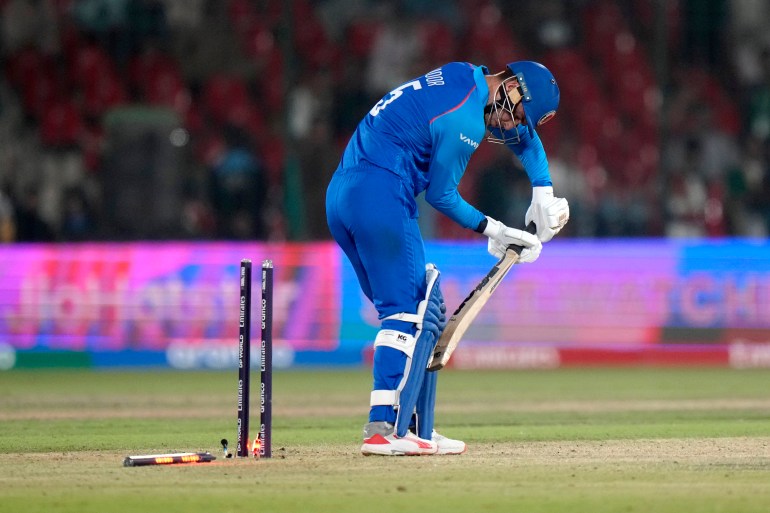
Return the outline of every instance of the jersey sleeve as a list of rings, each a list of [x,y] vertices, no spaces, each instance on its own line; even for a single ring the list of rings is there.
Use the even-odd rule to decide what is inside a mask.
[[[473,126],[463,122],[464,114],[461,109],[439,117],[431,123],[431,133],[434,149],[429,169],[430,178],[425,197],[429,204],[461,226],[475,230],[484,218],[483,214],[464,199],[458,191],[458,186],[472,154],[478,146],[480,139],[475,130],[468,129],[468,135],[457,129],[462,126]]]
[[[533,187],[540,186],[551,186],[552,184],[548,161],[542,142],[537,132],[533,132],[533,136],[531,138],[526,126],[519,126],[520,142],[507,145],[519,159],[527,174]]]

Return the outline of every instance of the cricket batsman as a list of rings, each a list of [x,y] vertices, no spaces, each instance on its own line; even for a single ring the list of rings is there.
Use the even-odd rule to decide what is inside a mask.
[[[373,382],[368,423],[364,426],[361,452],[365,455],[407,455],[460,454],[466,451],[466,443],[440,435],[433,429],[437,373],[425,371],[433,348],[446,324],[446,309],[440,288],[440,274],[435,265],[426,262],[423,240],[417,224],[418,209],[414,198],[424,191],[426,202],[458,224],[488,237],[488,253],[500,258],[510,244],[524,247],[518,262],[535,262],[543,245],[559,232],[569,219],[568,200],[554,196],[546,153],[536,129],[555,115],[560,97],[557,82],[548,69],[536,62],[520,61],[508,64],[503,71],[491,75],[486,67],[463,62],[452,62],[397,87],[375,104],[357,127],[328,186],[326,200],[327,220],[332,236],[350,260],[362,290],[375,306],[382,325],[374,341]],[[488,133],[487,140],[507,145],[520,160],[533,186],[532,202],[525,216],[525,224],[535,223],[537,235],[513,228],[485,215],[461,197],[457,189],[470,158]]]

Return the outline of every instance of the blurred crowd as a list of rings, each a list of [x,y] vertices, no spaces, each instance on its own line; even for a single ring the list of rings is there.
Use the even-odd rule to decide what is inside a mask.
[[[328,239],[324,209],[325,188],[346,142],[361,118],[382,95],[403,82],[453,59],[486,65],[494,72],[513,60],[536,60],[548,65],[559,81],[563,98],[558,116],[541,130],[558,196],[569,198],[572,214],[565,237],[635,237],[768,236],[770,213],[770,2],[759,0],[518,0],[0,0],[0,242],[160,239],[317,240]],[[531,190],[525,174],[506,148],[484,143],[473,156],[460,191],[484,212],[513,226],[522,225]],[[427,238],[464,238],[471,235],[425,207],[420,220]]]

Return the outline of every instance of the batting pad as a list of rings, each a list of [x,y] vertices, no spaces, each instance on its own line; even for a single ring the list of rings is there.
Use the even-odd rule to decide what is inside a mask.
[[[424,439],[431,440],[434,427],[434,414],[437,384],[438,373],[434,372],[426,372],[424,376],[424,381],[417,400],[416,407],[416,420],[417,436]]]
[[[420,392],[424,384],[428,361],[432,354],[438,336],[443,328],[443,324],[434,320],[444,315],[441,310],[443,300],[439,287],[440,271],[432,264],[427,264],[426,269],[426,277],[427,285],[425,298],[420,304],[418,310],[420,319],[417,323],[418,329],[415,335],[416,341],[412,356],[407,358],[403,377],[398,388],[398,410],[396,420],[396,435],[400,437],[406,436],[412,415],[415,410]]]

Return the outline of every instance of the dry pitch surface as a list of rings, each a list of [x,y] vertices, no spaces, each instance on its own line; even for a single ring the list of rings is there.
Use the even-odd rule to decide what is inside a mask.
[[[459,457],[386,458],[360,456],[358,446],[368,380],[367,372],[284,373],[276,375],[274,459],[261,461],[222,459],[218,440],[234,433],[234,376],[229,373],[159,373],[17,372],[0,375],[0,512],[45,511],[243,511],[244,505],[259,511],[627,511],[693,511],[770,512],[770,371],[669,370],[609,370],[503,373],[445,373],[437,418],[444,433],[467,440],[470,451]],[[122,468],[125,455],[178,450],[209,450],[219,458],[212,464],[143,468]]]

